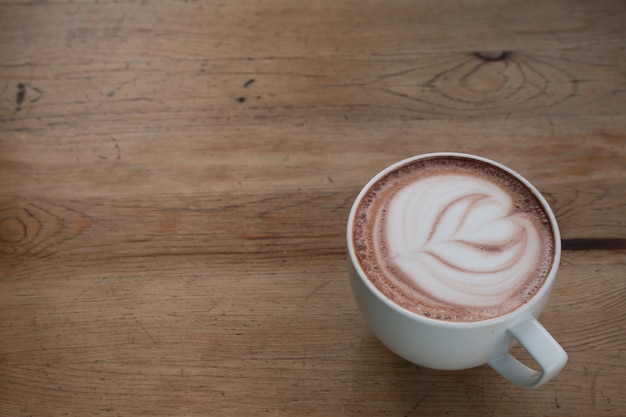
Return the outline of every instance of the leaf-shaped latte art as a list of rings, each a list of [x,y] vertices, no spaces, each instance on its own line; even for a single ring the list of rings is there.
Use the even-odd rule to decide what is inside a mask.
[[[425,179],[405,187],[394,196],[387,209],[386,220],[386,247],[393,264],[433,298],[446,302],[469,306],[491,306],[506,301],[535,270],[541,244],[541,240],[531,221],[522,213],[514,213],[512,199],[503,188],[487,180],[458,175],[443,175]]]

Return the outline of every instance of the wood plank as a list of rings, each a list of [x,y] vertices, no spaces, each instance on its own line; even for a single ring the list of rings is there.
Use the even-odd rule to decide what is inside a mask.
[[[0,416],[68,415],[182,416],[283,415],[622,416],[626,413],[626,325],[626,282],[623,278],[626,237],[626,6],[623,1],[568,2],[349,0],[301,3],[284,0],[239,1],[0,0]],[[346,274],[345,226],[350,205],[362,186],[379,170],[407,156],[442,150],[469,152],[497,160],[520,172],[540,189],[556,213],[565,245],[557,281],[541,321],[571,357],[564,371],[540,390],[522,390],[507,383],[488,366],[448,373],[417,367],[390,353],[367,328],[354,303]],[[513,353],[527,362],[527,353],[516,347]]]

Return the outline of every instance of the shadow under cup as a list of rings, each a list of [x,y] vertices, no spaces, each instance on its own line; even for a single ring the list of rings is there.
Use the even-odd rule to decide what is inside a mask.
[[[356,302],[366,322],[381,342],[398,355],[418,365],[441,370],[460,370],[488,364],[509,381],[521,387],[532,388],[540,386],[558,374],[567,361],[567,355],[562,348],[537,320],[548,300],[559,265],[561,248],[560,234],[554,214],[541,194],[528,181],[512,170],[500,164],[478,156],[456,153],[432,153],[409,158],[392,165],[375,176],[363,189],[356,199],[349,215],[347,233],[349,261],[348,266],[351,285]],[[465,321],[438,319],[413,311],[392,300],[393,295],[387,296],[368,277],[357,253],[364,243],[354,232],[358,222],[371,221],[362,217],[359,210],[365,198],[370,198],[370,189],[391,175],[402,176],[403,168],[418,164],[428,164],[430,160],[466,161],[471,164],[488,166],[499,170],[529,190],[540,204],[551,229],[553,245],[552,262],[543,282],[537,290],[516,308],[489,318]],[[512,356],[509,351],[516,343],[520,344],[535,361],[539,369],[531,369]],[[385,201],[386,215],[391,216],[394,212]]]

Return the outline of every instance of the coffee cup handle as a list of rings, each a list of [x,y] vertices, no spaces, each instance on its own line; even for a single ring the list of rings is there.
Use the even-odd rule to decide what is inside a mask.
[[[535,388],[541,386],[559,373],[565,365],[568,358],[566,352],[534,317],[530,316],[521,322],[511,327],[508,331],[530,355],[539,366],[540,372],[525,365],[508,352],[508,346],[501,352],[489,361],[489,365],[501,375],[514,384],[524,388]]]

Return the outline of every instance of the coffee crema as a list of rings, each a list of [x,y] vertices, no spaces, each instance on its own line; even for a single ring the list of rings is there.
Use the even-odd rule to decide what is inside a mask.
[[[550,273],[554,259],[554,236],[550,222],[541,203],[527,186],[509,173],[486,162],[459,156],[432,156],[409,162],[386,174],[366,191],[355,211],[352,232],[353,246],[360,265],[370,281],[388,298],[403,308],[423,316],[441,320],[465,322],[489,319],[516,309],[536,293]]]

